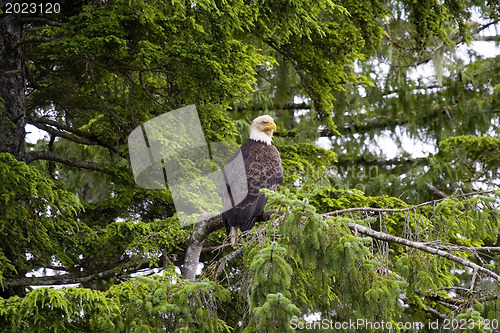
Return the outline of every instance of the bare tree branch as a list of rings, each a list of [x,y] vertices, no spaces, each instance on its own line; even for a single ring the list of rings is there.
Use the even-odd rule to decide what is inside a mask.
[[[27,122],[44,131],[57,137],[57,136],[72,141],[76,143],[87,145],[97,145],[97,143],[91,141],[86,138],[82,137],[78,137],[69,133],[59,130],[47,125],[40,122],[32,121],[27,121]]]
[[[189,238],[187,250],[185,256],[184,263],[181,269],[182,274],[185,279],[194,280],[196,276],[196,272],[203,244],[207,237],[213,232],[223,227],[222,214],[218,214],[195,224],[193,232]]]
[[[182,274],[185,279],[192,280],[196,278],[196,272],[204,242],[212,232],[224,227],[222,220],[222,215],[219,213],[212,213],[204,219],[195,224],[193,232],[189,238],[188,245],[183,265],[181,269]],[[263,213],[263,220],[268,220],[271,215],[283,212],[276,210],[268,210]]]
[[[443,320],[449,317],[436,310],[435,309],[428,306],[425,306],[425,311],[435,318],[439,318],[439,319]]]
[[[429,183],[426,183],[426,187],[432,192],[436,195],[441,198],[449,198],[449,196],[444,192],[440,190],[433,185]]]
[[[125,158],[121,153],[118,148],[111,144],[103,141],[99,139],[94,135],[79,129],[71,127],[56,121],[47,118],[43,118],[27,117],[26,119],[27,123],[34,125],[38,128],[56,136],[58,136],[77,143],[88,145],[99,145],[104,147],[110,150],[120,156]],[[55,129],[49,126],[55,127]]]
[[[500,247],[487,247],[489,246],[481,247],[472,247],[453,245],[439,245],[431,243],[428,243],[429,246],[438,249],[450,251],[472,252],[484,251],[485,252],[500,252]]]
[[[45,160],[52,161],[71,166],[90,170],[97,171],[102,171],[106,172],[106,168],[101,164],[93,162],[83,161],[59,155],[55,153],[48,151],[32,151],[27,154],[26,159],[26,163],[30,163],[36,160]]]
[[[419,242],[411,241],[407,239],[394,236],[385,233],[379,232],[361,225],[354,223],[348,223],[349,228],[355,232],[359,232],[366,235],[379,240],[400,244],[415,248],[431,254],[434,254],[455,262],[483,273],[489,276],[495,280],[500,284],[500,276],[492,271],[467,260],[444,251],[428,246],[423,243]]]

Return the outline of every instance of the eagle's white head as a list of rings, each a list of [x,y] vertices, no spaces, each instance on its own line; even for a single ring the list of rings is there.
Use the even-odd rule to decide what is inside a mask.
[[[253,121],[250,128],[250,139],[263,142],[269,145],[271,144],[273,133],[277,128],[272,117],[268,115],[264,115],[256,118]]]

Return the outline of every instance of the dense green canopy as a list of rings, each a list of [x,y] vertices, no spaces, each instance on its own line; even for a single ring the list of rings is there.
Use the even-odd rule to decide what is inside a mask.
[[[355,321],[365,326],[347,327],[344,331],[374,331],[383,322],[395,331],[410,332],[420,322],[424,333],[436,331],[430,324],[465,323],[465,332],[496,332],[500,325],[500,120],[500,56],[485,56],[478,52],[480,43],[496,45],[500,8],[498,1],[377,0],[321,1],[257,1],[63,0],[50,12],[43,5],[28,13],[18,13],[11,1],[0,1],[0,332],[283,332],[301,328],[316,331]],[[271,114],[279,127],[273,142],[280,152],[286,180],[276,193],[266,192],[270,199],[264,220],[234,249],[229,247],[219,214],[193,225],[181,228],[170,190],[142,189],[134,181],[127,142],[130,132],[147,121],[172,110],[195,103],[207,142],[241,143],[248,138],[249,121],[261,114]],[[42,133],[34,143],[26,131],[38,130]],[[432,63],[432,74],[418,74]]]

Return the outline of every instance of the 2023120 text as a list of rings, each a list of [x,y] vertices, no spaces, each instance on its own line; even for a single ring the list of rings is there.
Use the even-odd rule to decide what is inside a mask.
[[[56,14],[61,11],[61,5],[58,3],[48,3],[50,2],[44,3],[14,3],[6,3],[4,13],[9,14],[51,14],[55,13]]]

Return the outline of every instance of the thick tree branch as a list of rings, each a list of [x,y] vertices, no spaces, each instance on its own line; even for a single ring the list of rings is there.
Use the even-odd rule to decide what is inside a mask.
[[[27,117],[27,123],[31,124],[42,130],[54,135],[54,136],[58,136],[77,143],[88,145],[97,145],[102,146],[110,150],[120,156],[124,157],[117,148],[111,144],[98,139],[97,137],[90,133],[68,126],[56,121],[47,118],[43,118]]]
[[[385,233],[379,232],[361,225],[353,223],[348,223],[349,228],[355,232],[359,232],[375,239],[404,245],[415,248],[428,253],[437,255],[447,259],[458,263],[462,265],[473,269],[483,273],[489,276],[499,283],[500,283],[500,276],[494,272],[476,264],[465,259],[451,254],[442,250],[437,249],[424,244],[420,242],[411,241],[407,239],[390,235]]]
[[[224,227],[222,220],[222,215],[219,213],[210,213],[202,220],[195,224],[193,232],[189,238],[188,245],[183,265],[181,269],[182,274],[185,279],[191,280],[195,279],[200,255],[203,248],[203,244],[210,234],[215,231]],[[263,213],[263,220],[268,220],[270,216],[280,212],[277,210],[268,210]]]
[[[45,160],[57,162],[63,164],[70,166],[91,170],[96,171],[102,171],[106,172],[106,168],[101,164],[93,162],[82,161],[64,156],[59,155],[55,153],[48,151],[32,151],[27,154],[26,161],[28,164],[36,160]]]
[[[439,319],[444,320],[449,317],[436,310],[435,309],[428,306],[425,306],[425,311],[431,315],[432,316]]]
[[[433,185],[429,183],[426,183],[426,187],[432,192],[436,195],[441,198],[449,198],[449,196],[444,192],[440,190]]]
[[[97,143],[91,141],[85,138],[75,136],[69,133],[61,131],[50,126],[44,124],[40,122],[33,121],[29,121],[27,122],[42,130],[54,136],[64,138],[73,142],[86,145],[97,145]]]

